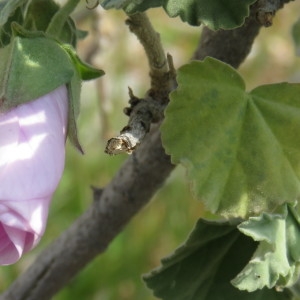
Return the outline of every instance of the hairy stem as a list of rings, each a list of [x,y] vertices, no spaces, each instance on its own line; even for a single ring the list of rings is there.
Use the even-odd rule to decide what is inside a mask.
[[[129,27],[131,32],[135,34],[144,48],[145,52],[147,56],[151,72],[156,70],[162,74],[168,72],[168,67],[165,53],[160,40],[160,36],[154,29],[151,24],[149,19],[145,13],[138,13],[130,16],[126,22]]]
[[[46,31],[48,34],[56,36],[62,29],[69,16],[73,11],[76,7],[80,1],[81,0],[68,0],[64,6],[60,8],[57,12],[53,17]]]
[[[168,102],[168,96],[170,92],[174,87],[175,77],[176,76],[172,61],[170,56],[166,57],[165,53],[161,44],[159,34],[153,28],[146,14],[144,13],[138,13],[129,17],[126,23],[129,27],[131,32],[135,34],[143,46],[149,62],[150,70],[151,87],[144,98],[137,98],[133,93],[131,89],[129,89],[130,100],[129,101],[130,107],[124,110],[125,114],[129,116],[128,124],[122,129],[119,135],[110,139],[107,144],[105,152],[111,155],[123,153],[131,154],[140,144],[150,129],[151,124],[159,122],[163,117],[163,111]]]

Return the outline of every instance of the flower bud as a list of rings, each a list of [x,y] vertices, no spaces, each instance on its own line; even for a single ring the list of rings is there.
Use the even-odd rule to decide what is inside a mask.
[[[66,86],[63,85],[48,94],[37,99],[20,105],[0,114],[0,265],[13,264],[26,252],[36,246],[44,232],[48,213],[49,202],[60,180],[64,168],[66,132],[68,116],[68,92]]]

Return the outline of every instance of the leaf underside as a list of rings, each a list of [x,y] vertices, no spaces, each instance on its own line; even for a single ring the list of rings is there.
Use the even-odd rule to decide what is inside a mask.
[[[284,205],[282,214],[270,214],[264,213],[257,217],[253,217],[239,225],[238,228],[241,232],[250,237],[254,240],[260,243],[252,258],[247,265],[232,282],[237,288],[251,292],[265,287],[272,288],[276,286],[279,289],[293,285],[299,277],[300,273],[300,228],[299,217],[295,210],[291,207]]]
[[[143,277],[148,287],[153,290],[155,296],[165,300],[193,300],[197,299],[206,300],[230,300],[234,299],[245,300],[279,300],[290,299],[288,292],[277,292],[273,289],[264,289],[249,293],[245,291],[241,291],[234,287],[230,282],[249,260],[258,244],[237,230],[235,225],[231,225],[228,223],[215,223],[199,220],[188,240],[170,256],[162,260],[162,266]]]

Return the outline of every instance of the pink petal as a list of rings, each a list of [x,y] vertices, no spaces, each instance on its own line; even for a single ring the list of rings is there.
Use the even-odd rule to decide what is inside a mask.
[[[30,250],[31,246],[33,243],[34,234],[26,231],[7,226],[0,224],[0,265],[5,265],[15,263],[21,256],[24,252]]]
[[[45,229],[49,203],[63,172],[65,156],[65,146],[68,104],[67,86],[62,86],[51,93],[31,102],[22,105],[4,114],[0,114],[0,244],[0,264],[9,264],[15,262],[26,251],[30,250],[39,240]]]

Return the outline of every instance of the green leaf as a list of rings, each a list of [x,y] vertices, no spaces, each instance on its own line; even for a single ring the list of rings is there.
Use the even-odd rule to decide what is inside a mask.
[[[80,111],[80,103],[81,81],[78,72],[74,72],[74,76],[72,78],[71,82],[67,85],[68,89],[69,101],[68,125],[68,136],[71,143],[82,153],[84,153],[79,141],[78,136],[77,125],[76,121]]]
[[[1,102],[0,110],[5,111],[20,104],[36,99],[52,91],[58,87],[71,81],[74,74],[74,68],[72,63],[64,49],[55,41],[44,37],[30,38],[25,38],[16,36],[8,46],[0,49],[0,80],[0,96]]]
[[[292,32],[292,36],[294,41],[295,47],[296,52],[297,56],[300,56],[300,19],[298,19],[298,21],[293,25]]]
[[[26,13],[24,24],[23,26],[28,30],[46,32],[52,21],[52,32],[52,36],[54,37],[62,43],[67,43],[75,46],[77,39],[77,32],[76,27],[72,19],[69,17],[64,16],[59,18],[60,19],[57,25],[59,27],[55,29],[55,24],[53,24],[55,21],[54,17],[58,15],[64,9],[51,0],[31,0],[31,1]]]
[[[65,6],[61,7],[52,0],[37,0],[25,1],[26,5],[21,1],[0,1],[0,19],[4,23],[0,25],[0,46],[5,46],[10,42],[11,36],[11,23],[16,22],[26,30],[29,31],[40,31],[44,32],[48,31],[48,36],[50,35],[62,43],[67,43],[75,46],[78,36],[78,32],[73,21],[68,15],[76,3],[72,3],[75,1],[69,1]],[[3,15],[1,19],[1,14]]]
[[[80,110],[80,98],[81,84],[81,80],[88,80],[97,78],[104,75],[104,71],[95,68],[83,62],[78,56],[74,48],[69,45],[62,45],[62,47],[68,54],[71,60],[76,71],[73,76],[71,81],[68,85],[69,99],[69,109],[70,107],[68,118],[68,136],[72,144],[83,154],[83,150],[78,139],[77,126],[76,120],[79,114]]]
[[[0,0],[0,27],[4,25],[13,14],[14,16],[15,11],[19,8],[26,4],[29,1],[27,0]]]
[[[25,24],[19,24],[24,26],[27,30],[36,30],[45,32],[52,18],[59,9],[59,5],[54,2],[55,1],[49,0],[46,1],[42,0],[31,0],[25,15]]]
[[[236,0],[226,1],[225,5],[223,0],[213,0],[209,1],[203,0],[133,0],[104,0],[101,4],[105,9],[114,8],[120,8],[124,9],[126,13],[131,14],[144,11],[150,8],[162,6],[170,17],[175,17],[180,16],[183,22],[187,22],[191,25],[200,25],[201,23],[215,30],[222,28],[225,29],[229,29],[241,26],[249,13],[249,6],[256,1],[254,0],[243,0],[245,1]]]
[[[300,273],[300,228],[299,217],[293,208],[284,206],[284,212],[281,214],[272,214],[264,213],[260,216],[256,217],[252,217],[238,226],[238,228],[241,232],[259,242],[259,246],[248,264],[232,282],[238,288],[242,290],[252,291],[266,287],[271,288],[275,286],[279,289],[293,285],[299,277]]]
[[[74,10],[80,1],[81,0],[68,0],[63,6],[59,7],[59,8],[55,14],[54,14],[49,23],[46,32],[47,34],[53,37],[61,36],[64,31],[65,31],[66,27],[66,25],[69,25],[72,33],[76,33],[75,28],[75,26],[72,20],[69,16]],[[76,34],[73,35],[76,36]]]
[[[300,121],[300,85],[283,83],[258,87],[249,93],[245,92],[245,85],[243,80],[235,70],[228,65],[211,58],[207,58],[202,62],[193,62],[182,67],[178,73],[178,89],[171,94],[171,101],[165,112],[166,117],[161,129],[163,144],[167,153],[171,155],[172,163],[182,163],[188,170],[188,178],[192,183],[193,191],[196,197],[204,201],[208,209],[215,213],[219,213],[227,217],[244,217],[250,215],[272,210],[283,203],[296,201],[300,195],[300,141],[299,137]]]
[[[144,277],[147,286],[153,290],[156,297],[165,300],[230,300],[234,299],[245,300],[278,300],[291,299],[287,292],[279,293],[274,290],[265,289],[251,293],[239,290],[233,287],[230,281],[241,269],[246,264],[257,247],[257,243],[242,234],[237,230],[235,225],[224,222],[215,223],[199,220],[187,241],[170,256],[162,260],[162,266]]]
[[[63,45],[63,47],[69,55],[75,67],[80,75],[81,80],[89,80],[97,78],[104,75],[105,74],[103,70],[97,69],[87,64],[80,59],[77,54],[74,48],[68,45]]]

